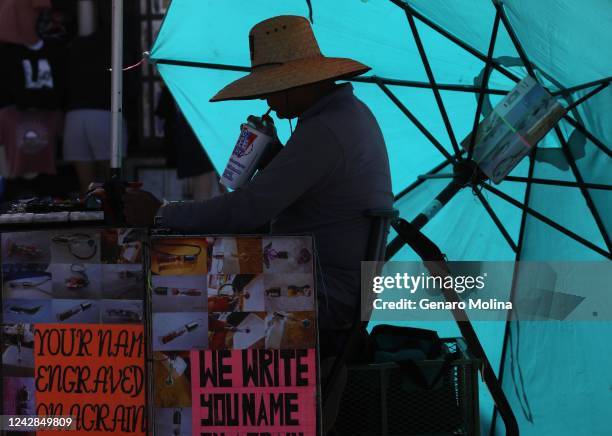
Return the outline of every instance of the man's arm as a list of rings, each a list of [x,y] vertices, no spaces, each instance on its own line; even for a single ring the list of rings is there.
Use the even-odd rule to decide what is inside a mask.
[[[261,226],[279,214],[320,181],[343,166],[343,154],[339,144],[331,131],[316,120],[309,120],[299,124],[286,146],[263,171],[259,172],[246,186],[235,191],[204,201],[171,203],[161,208],[160,212],[165,226],[186,232],[219,233],[235,233],[249,231]]]

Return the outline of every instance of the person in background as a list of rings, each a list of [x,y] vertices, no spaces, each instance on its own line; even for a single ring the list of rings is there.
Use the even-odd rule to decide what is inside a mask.
[[[98,28],[92,35],[77,37],[69,48],[68,63],[68,79],[63,151],[64,160],[73,163],[78,176],[81,194],[86,192],[91,181],[104,181],[110,176],[111,112],[111,74],[109,69],[111,64],[111,30],[110,11],[103,10],[99,15]],[[125,154],[127,146],[127,126],[124,119],[123,126],[123,149]],[[131,89],[126,80],[125,89]]]
[[[5,1],[0,3],[0,23],[6,25],[13,12],[16,22],[0,31],[0,38],[11,42],[0,45],[0,57],[4,61],[0,73],[0,171],[6,182],[6,199],[44,194],[50,191],[48,176],[56,174],[56,146],[62,135],[66,77],[64,44],[67,33],[63,24],[67,20],[61,13],[43,8],[48,2],[35,1],[18,3]]]
[[[177,171],[177,178],[184,181],[184,198],[196,200],[206,200],[225,192],[225,188],[219,183],[219,177],[205,150],[169,91],[167,87],[163,87],[156,110],[156,115],[164,120],[164,144],[166,159],[166,166],[170,167],[175,166]]]

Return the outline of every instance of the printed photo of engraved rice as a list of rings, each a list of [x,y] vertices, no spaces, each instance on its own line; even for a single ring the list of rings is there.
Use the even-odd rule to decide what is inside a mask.
[[[316,330],[315,321],[316,311],[297,311],[293,312],[279,311],[268,312],[265,321],[265,349],[299,349],[314,348],[316,345]]]
[[[53,299],[52,304],[53,321],[58,323],[75,324],[83,323],[88,324],[96,324],[100,322],[100,301],[94,300]]]
[[[192,417],[191,408],[181,407],[175,408],[156,408],[154,412],[155,418],[154,423],[155,433],[161,435],[186,436],[192,436]]]
[[[102,297],[109,299],[142,299],[144,295],[145,284],[143,266],[140,264],[101,264],[102,282]]]
[[[154,351],[169,350],[179,350],[206,349],[208,346],[207,334],[208,328],[208,317],[206,312],[180,312],[178,313],[153,313],[152,318],[152,348]]]
[[[154,238],[151,242],[151,272],[156,275],[203,275],[207,274],[207,264],[208,254],[206,238],[190,237],[164,237],[162,238]]]
[[[310,311],[315,310],[315,291],[313,275],[304,273],[288,273],[284,274],[264,274],[263,279],[265,291],[265,310],[270,312],[277,311]]]
[[[3,409],[2,413],[5,415],[26,415],[31,416],[36,415],[35,388],[35,381],[33,377],[5,377],[3,385]]]
[[[312,273],[313,269],[313,258],[312,241],[310,237],[303,237],[283,237],[263,238],[263,252],[264,272],[269,273]]]
[[[35,231],[37,232],[22,232],[6,233],[1,235],[2,274],[2,292],[3,298],[29,299],[49,299],[53,297],[52,286],[52,276],[48,269],[51,258],[51,249],[50,244],[51,236],[50,232]]]
[[[163,312],[207,312],[207,299],[206,282],[207,276],[202,275],[200,276],[152,276],[151,280],[152,286],[151,292],[152,310],[154,313]]]
[[[220,237],[218,238],[212,238],[210,254],[211,258],[210,273],[215,274],[259,274],[263,272],[263,252],[262,239],[255,237]]]
[[[52,280],[52,274],[48,270],[48,264],[4,264],[2,268],[2,277],[3,281],[2,294],[4,298],[33,299],[49,299],[53,298]]]
[[[101,259],[102,263],[115,264],[142,264],[142,254],[143,242],[147,236],[145,229],[131,228],[115,228],[113,229],[103,229],[100,236],[101,242]]]
[[[208,308],[208,312],[228,312],[233,311],[248,312],[265,311],[264,285],[263,275],[249,274],[211,274],[207,276]]]
[[[16,323],[4,322],[2,325],[2,341],[0,344],[2,356],[2,370],[3,376],[34,376],[34,325],[20,322]]]
[[[34,299],[3,299],[3,322],[16,323],[38,323],[53,322],[52,314],[51,301],[50,299],[33,300]]]
[[[208,318],[208,328],[209,348],[214,350],[227,349],[239,349],[260,348],[264,348],[266,331],[265,324],[266,312],[226,312],[224,313],[209,313]]]
[[[42,231],[36,231],[32,232],[25,232],[5,233],[1,235],[2,241],[2,264],[28,264],[32,263],[43,264],[49,264],[51,260],[51,233]]]
[[[144,318],[143,315],[143,304],[142,300],[99,300],[100,310],[101,322],[107,324],[142,324]]]

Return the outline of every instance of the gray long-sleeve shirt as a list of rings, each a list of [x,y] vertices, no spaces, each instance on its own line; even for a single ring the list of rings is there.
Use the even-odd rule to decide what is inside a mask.
[[[322,330],[345,328],[351,322],[360,290],[360,263],[365,257],[371,222],[363,215],[366,209],[393,207],[393,198],[388,158],[383,136],[376,120],[366,105],[354,96],[352,85],[344,83],[299,116],[298,125],[284,148],[263,171],[259,172],[247,185],[235,191],[206,201],[172,203],[160,209],[166,226],[188,232],[219,233],[238,233],[250,231],[271,221],[272,234],[290,234],[309,233],[314,236],[319,262],[320,272],[317,280],[319,301],[319,325]]]

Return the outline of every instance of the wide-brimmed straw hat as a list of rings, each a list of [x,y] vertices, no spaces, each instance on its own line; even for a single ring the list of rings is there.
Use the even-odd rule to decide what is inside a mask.
[[[369,67],[352,59],[328,57],[322,55],[309,22],[302,16],[278,16],[258,23],[250,30],[249,39],[252,73],[229,84],[216,94],[210,101],[254,99],[268,94],[330,79],[343,79],[368,72]]]

